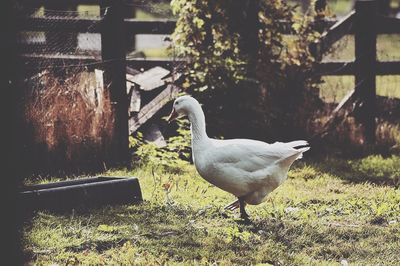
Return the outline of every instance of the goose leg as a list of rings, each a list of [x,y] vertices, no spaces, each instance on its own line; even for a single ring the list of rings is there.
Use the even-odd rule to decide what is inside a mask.
[[[243,198],[241,197],[238,198],[238,199],[240,206],[240,218],[241,218],[246,221],[250,220],[249,219],[249,215],[246,213],[245,206],[246,204]]]
[[[233,202],[224,207],[225,210],[229,210],[232,211],[240,207],[240,205],[239,200],[237,200]]]

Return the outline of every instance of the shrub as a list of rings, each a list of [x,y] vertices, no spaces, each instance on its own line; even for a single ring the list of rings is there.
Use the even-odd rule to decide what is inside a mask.
[[[178,135],[168,138],[166,147],[158,147],[153,143],[144,141],[142,135],[139,131],[134,135],[129,137],[130,148],[134,154],[133,159],[133,166],[148,166],[153,168],[158,167],[171,172],[180,173],[190,160],[190,140],[191,140],[188,121],[179,121],[176,123],[178,123],[180,127],[177,131]]]
[[[177,54],[188,59],[186,71],[187,79],[184,85],[204,106],[210,134],[231,137],[243,136],[264,139],[289,139],[296,136],[309,134],[307,121],[320,101],[313,88],[318,83],[319,79],[310,75],[314,62],[308,46],[319,38],[319,34],[313,30],[313,14],[301,16],[291,7],[283,1],[253,0],[236,1],[232,0],[209,1],[203,0],[174,0],[170,2],[174,13],[179,16],[173,38]],[[295,36],[283,35],[282,20],[290,21]]]

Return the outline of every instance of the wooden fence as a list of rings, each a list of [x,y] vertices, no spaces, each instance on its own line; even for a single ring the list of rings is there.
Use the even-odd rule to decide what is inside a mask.
[[[45,52],[40,50],[49,44],[45,43],[41,46],[36,44],[31,46],[24,44],[28,51],[34,51],[30,53],[20,53],[19,57],[30,64],[21,64],[21,66],[28,66],[39,69],[41,68],[41,62],[45,62],[44,68],[51,68],[55,66],[65,67],[89,65],[93,67],[102,66],[104,83],[108,85],[113,116],[112,142],[108,151],[107,164],[113,166],[123,164],[129,160],[128,151],[128,119],[128,102],[126,73],[128,65],[133,68],[139,69],[157,66],[172,66],[175,60],[159,58],[149,60],[142,58],[126,58],[126,36],[138,34],[170,34],[175,30],[176,21],[165,19],[146,21],[129,18],[125,18],[124,10],[125,6],[122,0],[92,2],[101,5],[101,16],[88,19],[72,15],[65,16],[56,13],[56,16],[29,16],[24,15],[17,18],[17,31],[44,32],[51,36],[55,34],[62,35],[72,33],[99,33],[101,37],[101,55],[61,53],[52,49]],[[67,2],[69,4],[88,3],[88,0]],[[35,7],[39,4],[47,5],[50,1],[42,1],[42,3],[35,2]],[[168,92],[174,90],[168,87]],[[150,104],[145,106],[149,108]]]
[[[147,68],[155,66],[165,66],[172,65],[174,61],[170,59],[142,59],[125,57],[126,48],[124,34],[170,34],[175,30],[176,21],[171,19],[159,19],[148,21],[129,18],[124,18],[123,9],[123,2],[119,0],[112,1],[100,1],[101,6],[108,6],[103,17],[96,19],[55,17],[51,18],[33,17],[23,17],[18,20],[19,30],[32,31],[75,32],[88,33],[101,33],[102,51],[100,59],[92,56],[53,54],[22,54],[23,59],[32,60],[40,59],[51,60],[56,64],[60,62],[67,65],[77,62],[85,63],[112,62],[106,65],[105,76],[112,85],[111,92],[112,101],[116,103],[115,110],[117,114],[116,123],[116,135],[120,139],[116,147],[116,154],[118,150],[127,152],[127,119],[126,115],[127,103],[125,84],[125,66],[129,65],[135,68]],[[321,40],[314,48],[315,56],[321,60],[323,52],[328,51],[331,45],[347,34],[355,34],[355,60],[351,62],[320,62],[314,71],[320,75],[354,75],[356,82],[354,93],[361,101],[360,108],[363,114],[359,122],[365,126],[366,132],[366,139],[373,144],[375,137],[375,119],[376,75],[400,75],[400,62],[383,62],[377,61],[376,50],[376,40],[378,34],[400,34],[400,19],[391,18],[380,15],[377,10],[377,1],[373,0],[356,1],[355,10],[339,21],[325,20],[320,22],[325,30],[322,34]],[[282,21],[282,31],[286,34],[293,34],[291,23]],[[97,0],[89,1],[68,0],[74,4],[90,3],[99,4]],[[47,0],[40,0],[44,4],[50,2]]]
[[[112,1],[90,0],[68,0],[68,4],[72,5],[83,4],[96,4],[104,7],[104,13],[102,17],[94,18],[88,18],[65,16],[44,17],[26,16],[18,18],[18,28],[22,31],[44,32],[71,33],[98,33],[102,35],[102,44],[106,38],[107,32],[118,32],[126,36],[140,34],[162,34],[169,35],[174,31],[176,23],[175,19],[163,19],[143,20],[132,18],[124,18],[124,13],[123,9],[125,6],[121,0]],[[111,58],[108,53],[120,48],[116,47],[106,52],[102,49],[101,59],[94,55],[77,55],[54,53],[40,53],[40,45],[34,45],[26,47],[29,51],[36,50],[35,53],[21,53],[21,59],[39,63],[41,60],[50,61],[55,65],[76,65],[77,63],[86,64],[93,64],[100,63]],[[172,66],[174,59],[170,58],[153,58],[149,59],[139,58],[125,58],[126,64],[134,68],[148,68],[156,66]],[[52,1],[41,0],[34,0],[36,6],[47,4]],[[118,27],[114,27],[108,18],[112,18],[121,21]],[[110,38],[111,43],[117,44],[116,39]],[[126,40],[119,39],[124,42],[124,50],[126,47]]]
[[[321,59],[324,52],[328,51],[333,44],[345,35],[350,34],[354,34],[355,46],[355,60],[351,62],[320,63],[317,72],[326,75],[351,75],[355,76],[355,88],[342,101],[338,106],[335,111],[337,111],[348,102],[357,99],[356,103],[359,115],[358,122],[364,126],[365,140],[371,144],[375,143],[376,121],[376,75],[400,75],[400,61],[382,62],[377,60],[377,34],[400,34],[400,19],[386,17],[378,13],[378,1],[374,0],[362,0],[356,1],[355,10],[351,12],[344,18],[333,25],[324,32],[320,41],[316,47],[316,57]]]

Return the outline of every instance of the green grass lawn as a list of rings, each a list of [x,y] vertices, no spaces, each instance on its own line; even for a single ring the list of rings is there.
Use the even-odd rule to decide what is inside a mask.
[[[236,218],[238,213],[224,211],[222,207],[234,200],[233,196],[210,185],[198,176],[193,166],[188,165],[177,171],[165,171],[143,167],[132,171],[124,170],[108,171],[106,175],[139,176],[145,202],[137,205],[109,206],[84,213],[74,212],[61,215],[41,211],[23,226],[23,243],[27,264],[48,265],[179,265],[233,265],[339,265],[343,259],[351,265],[399,265],[400,235],[400,157],[394,156],[385,159],[379,156],[371,156],[363,159],[350,161],[336,159],[296,162],[285,183],[270,195],[269,201],[257,206],[248,206],[248,212],[252,218],[252,224],[246,225]]]

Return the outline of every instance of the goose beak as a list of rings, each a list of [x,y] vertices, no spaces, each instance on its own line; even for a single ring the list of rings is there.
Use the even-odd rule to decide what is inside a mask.
[[[178,113],[176,112],[174,108],[173,108],[167,120],[168,122],[169,123],[174,120],[178,117]]]

